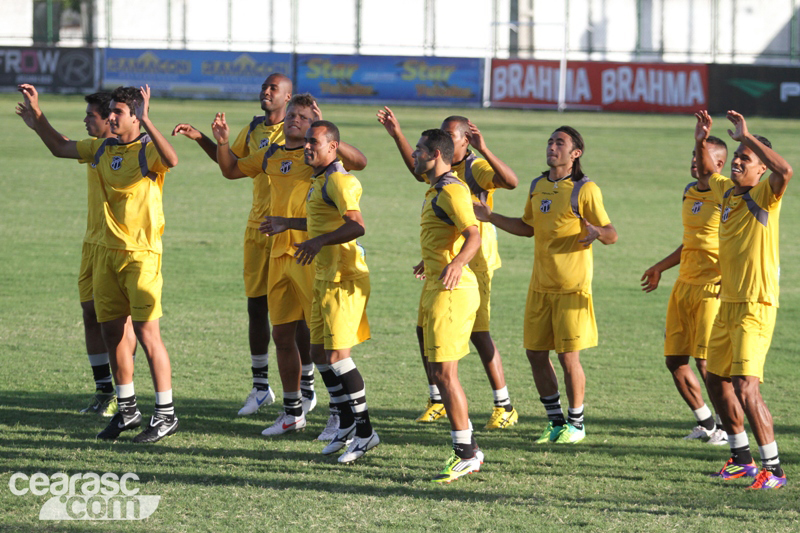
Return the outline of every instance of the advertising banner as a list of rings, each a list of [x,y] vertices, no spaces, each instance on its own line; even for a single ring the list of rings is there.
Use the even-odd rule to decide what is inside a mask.
[[[572,61],[567,64],[566,89],[566,103],[569,108],[617,111],[691,113],[708,107],[708,81],[707,66],[698,64],[631,63]],[[559,62],[509,59],[493,59],[491,63],[491,102],[492,106],[554,108],[558,102],[560,78]]]
[[[23,83],[31,83],[44,92],[82,93],[91,91],[95,88],[96,72],[95,50],[88,48],[26,47],[0,47],[0,86],[4,90],[15,90],[17,85]]]
[[[170,96],[204,98],[227,98],[246,99],[255,98],[265,78],[273,72],[282,72],[291,78],[291,54],[246,52],[178,50],[120,49],[106,49],[103,64],[103,88],[113,88],[120,86],[138,86],[149,84],[154,94],[162,96]]]
[[[779,117],[800,117],[800,68],[744,65],[732,65],[710,64],[709,69],[709,111],[717,115],[732,109],[746,115],[755,115]]]
[[[402,101],[424,104],[452,103],[466,105],[479,105],[481,101],[482,77],[482,60],[475,58],[382,56],[359,56],[300,54],[297,60],[297,84],[299,92],[308,92],[323,100],[354,100],[383,102]]]

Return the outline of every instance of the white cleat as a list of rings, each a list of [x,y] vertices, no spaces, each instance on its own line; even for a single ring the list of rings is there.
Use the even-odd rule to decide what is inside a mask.
[[[364,455],[366,452],[375,447],[380,443],[380,440],[377,433],[373,430],[372,434],[366,438],[360,438],[356,437],[350,445],[345,453],[340,456],[338,460],[341,463],[350,463],[355,461]]]
[[[725,430],[721,428],[716,428],[712,433],[708,441],[709,444],[720,446],[728,444],[728,438],[727,434]]]
[[[303,414],[307,414],[315,408],[317,404],[317,396],[315,391],[312,391],[312,398],[307,398],[303,395],[301,399],[302,403]]]
[[[355,423],[352,426],[338,430],[327,446],[322,450],[322,454],[327,455],[337,452],[351,444],[353,442],[355,435]]]
[[[326,425],[324,429],[317,438],[316,440],[321,441],[329,441],[333,439],[336,435],[339,427],[340,421],[339,415],[332,412],[330,415]]]
[[[301,431],[305,429],[306,423],[306,419],[304,415],[297,416],[289,415],[284,412],[282,412],[278,417],[275,423],[271,426],[263,430],[261,434],[264,436],[275,436],[294,431]]]
[[[690,434],[685,437],[684,436],[684,440],[689,440],[705,438],[710,438],[714,430],[709,430],[700,425],[697,425]]]
[[[242,408],[238,412],[239,417],[253,414],[258,411],[259,408],[264,405],[269,405],[273,403],[275,399],[275,395],[271,388],[268,387],[267,390],[261,390],[253,388],[247,398]]]

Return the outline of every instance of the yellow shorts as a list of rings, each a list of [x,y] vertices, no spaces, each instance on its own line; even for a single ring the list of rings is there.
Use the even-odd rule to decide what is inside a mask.
[[[314,265],[301,266],[297,264],[295,258],[287,254],[277,257],[271,257],[269,261],[268,286],[267,296],[271,322],[274,326],[302,320],[310,321],[311,315],[312,290],[314,281]]]
[[[714,323],[709,344],[707,371],[719,376],[727,378],[733,376],[757,376],[763,383],[763,370],[767,353],[769,349],[776,320],[777,308],[766,304],[754,303],[723,302]]]
[[[93,277],[94,265],[97,255],[98,244],[84,242],[82,248],[80,269],[78,279],[79,298],[81,303],[88,302],[93,300]]]
[[[478,281],[478,287],[480,295],[480,303],[473,328],[473,332],[485,332],[490,330],[490,307],[491,287],[493,271],[473,271]]]
[[[529,289],[526,304],[524,324],[524,348],[533,351],[545,351],[554,350],[558,353],[577,351],[596,346],[598,338],[591,293],[578,292],[561,294],[540,292]]]
[[[132,320],[142,322],[154,320],[162,316],[161,295],[163,282],[161,272],[161,255],[151,251],[132,251],[109,249],[98,246],[93,278],[94,303],[98,322],[106,322],[130,315]]]
[[[438,290],[424,290],[423,294],[424,326],[423,324],[425,354],[430,362],[458,361],[469,353],[469,341],[480,299],[477,289]]]
[[[309,323],[311,344],[324,344],[324,349],[333,350],[350,348],[370,338],[370,330],[366,312],[366,307],[370,293],[370,284],[369,275],[357,279],[335,282],[314,279],[311,318]]]
[[[243,271],[244,275],[245,293],[248,298],[254,298],[263,296],[268,293],[268,275],[270,252],[270,240],[268,236],[262,233],[256,228],[247,227],[245,231],[244,246],[244,267]]]
[[[664,350],[664,356],[682,356],[689,355],[697,359],[706,359],[708,345],[712,328],[719,306],[720,301],[717,297],[720,288],[719,284],[691,285],[680,281],[676,281],[671,292],[666,315],[666,328]]]

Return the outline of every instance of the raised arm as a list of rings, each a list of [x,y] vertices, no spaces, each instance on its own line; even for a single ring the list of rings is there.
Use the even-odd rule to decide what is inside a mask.
[[[472,203],[477,220],[484,222],[490,222],[500,229],[517,236],[530,237],[534,236],[534,228],[523,221],[522,218],[515,218],[507,217],[492,211],[490,207],[484,202]]]
[[[514,189],[518,185],[519,181],[514,171],[505,163],[491,152],[486,144],[485,140],[480,131],[471,121],[467,121],[470,130],[467,135],[471,146],[477,150],[491,166],[495,174],[493,181],[494,185],[499,188],[510,189]]]
[[[767,167],[771,172],[769,179],[770,186],[774,194],[778,197],[782,196],[793,174],[793,170],[786,160],[771,148],[762,143],[753,135],[749,133],[744,117],[740,114],[731,110],[727,112],[727,117],[734,125],[735,131],[728,130],[729,135],[735,140],[740,142],[752,150]]]
[[[707,177],[714,173],[716,166],[713,156],[706,143],[707,138],[709,137],[713,121],[706,110],[695,113],[697,120],[695,131],[695,157],[698,176]]]
[[[148,84],[140,88],[140,92],[142,96],[142,102],[136,106],[135,115],[142,125],[144,129],[149,135],[164,165],[170,168],[177,166],[178,162],[178,157],[176,152],[172,146],[150,120],[149,115],[150,89]]]
[[[343,165],[348,171],[355,170],[363,170],[367,165],[367,158],[361,151],[345,142],[340,142],[337,150],[337,154],[341,160]]]
[[[424,177],[414,172],[413,149],[403,134],[398,121],[390,108],[385,107],[377,113],[378,120],[385,128],[391,137],[393,138],[405,165],[417,181],[424,182]]]
[[[185,123],[181,123],[176,125],[172,132],[172,137],[181,134],[192,140],[194,140],[213,161],[217,162],[217,144],[210,138],[195,128],[191,124]]]
[[[24,103],[18,103],[17,113],[37,134],[53,155],[60,158],[81,159],[77,149],[77,143],[68,139],[53,128],[39,107],[38,93],[33,85],[27,84],[20,84],[17,89],[24,95]]]
[[[683,245],[681,244],[677,249],[663,259],[652,266],[645,271],[641,279],[642,290],[648,293],[657,289],[661,278],[661,273],[679,264]]]
[[[223,176],[228,179],[239,179],[247,176],[238,168],[238,159],[232,152],[229,147],[229,141],[230,129],[226,122],[224,113],[217,113],[212,124],[212,133],[217,141],[216,148],[216,161],[219,166]]]

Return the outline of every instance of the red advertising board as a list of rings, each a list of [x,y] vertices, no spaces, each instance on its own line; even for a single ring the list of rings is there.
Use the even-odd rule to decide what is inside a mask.
[[[688,113],[704,109],[708,107],[708,85],[707,66],[701,64],[635,63],[573,61],[567,63],[566,98],[567,106],[573,108],[615,111]],[[493,59],[491,63],[491,102],[492,106],[552,108],[558,104],[560,75],[559,62],[549,61],[503,59]]]

